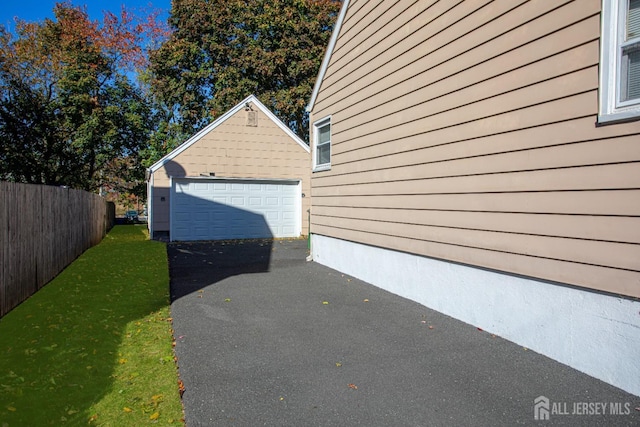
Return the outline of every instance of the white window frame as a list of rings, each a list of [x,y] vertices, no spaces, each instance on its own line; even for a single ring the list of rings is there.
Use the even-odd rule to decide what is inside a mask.
[[[599,86],[599,111],[598,122],[602,124],[640,119],[640,100],[620,101],[620,96],[622,60],[622,47],[629,44],[625,41],[628,0],[603,0],[602,4],[601,27],[600,77]]]
[[[317,156],[319,137],[319,129],[327,125],[332,125],[331,116],[327,116],[313,123],[313,172],[327,170],[331,169],[331,144],[332,140],[331,131],[330,127],[330,136],[329,141],[325,144],[329,144],[330,150],[329,159],[329,163],[318,164],[318,156]]]

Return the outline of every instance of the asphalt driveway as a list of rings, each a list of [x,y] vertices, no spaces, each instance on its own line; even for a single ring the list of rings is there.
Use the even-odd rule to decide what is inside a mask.
[[[534,424],[534,400],[541,396],[548,399],[550,419],[542,425],[640,425],[640,399],[538,354],[483,331],[315,263],[306,261],[306,241],[256,241],[240,243],[174,243],[167,245],[171,277],[172,310],[179,370],[186,389],[183,397],[187,426],[406,426],[501,425]],[[544,414],[545,401],[539,413]]]

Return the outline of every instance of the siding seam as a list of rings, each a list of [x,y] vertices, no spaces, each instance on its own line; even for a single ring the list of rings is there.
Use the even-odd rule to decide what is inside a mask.
[[[350,94],[350,96],[355,94],[375,84],[402,69],[408,67],[439,50],[446,48],[447,46],[461,38],[479,29],[524,5],[526,1],[506,11],[492,19],[473,29],[424,54],[417,57],[403,67],[394,70],[381,77],[367,85],[362,85]],[[537,19],[541,18],[572,2],[572,0],[570,0],[542,14],[521,23],[517,26],[509,29],[476,45],[475,43],[471,48],[459,53],[458,56],[462,55],[489,43],[498,38]],[[574,25],[593,17],[599,14],[594,14],[556,29],[555,30],[516,46],[507,51],[501,52],[467,68],[469,68],[498,57],[504,54],[520,48]],[[394,60],[427,41],[422,39],[418,44],[393,57],[378,67],[381,68],[390,63]],[[341,92],[339,91],[326,95],[326,90],[349,75],[349,73],[323,89],[326,99]],[[421,74],[447,62],[451,60],[451,57],[421,72]],[[328,109],[334,106],[339,100],[317,109]],[[349,84],[354,85],[360,80],[370,74],[369,72]],[[427,40],[446,30],[448,27],[430,36]],[[467,14],[457,22],[471,15]],[[486,4],[474,11],[475,12],[486,6]],[[318,100],[316,104],[321,104],[322,100]],[[402,83],[407,79],[397,82]],[[343,110],[337,110],[336,113],[338,113]]]
[[[576,169],[588,167],[631,164],[636,163],[640,165],[640,161],[635,160],[629,161],[584,164],[569,166],[561,166],[542,168],[524,169],[465,174],[449,175],[442,175],[419,177],[415,177],[404,179],[391,179],[376,181],[357,182],[338,184],[320,185],[316,183],[315,188],[343,187],[367,184],[379,184],[391,182],[405,182],[462,177],[497,175],[534,172],[541,171],[561,170],[568,169]],[[410,166],[418,166],[435,163],[442,163],[447,161],[432,162],[386,168],[376,169],[368,171],[364,171],[352,172],[344,174],[327,176],[327,178],[344,175],[356,175],[360,173],[366,173],[376,171],[399,169]]]
[[[357,217],[348,217],[335,215],[313,214],[317,217],[343,219],[358,221],[365,221],[390,224],[390,225],[397,224],[416,226],[420,227],[424,226],[429,227],[447,229],[474,231],[489,232],[501,234],[516,235],[553,238],[607,243],[626,244],[640,246],[640,243],[617,240],[610,240],[590,238],[546,234],[530,233],[511,231],[504,231],[486,228],[465,227],[440,225],[428,223],[402,222],[398,222]],[[313,224],[327,226],[324,224],[311,222]],[[595,216],[610,217],[605,215],[589,215]],[[640,218],[637,215],[632,218]],[[555,214],[559,216],[564,214]],[[336,225],[335,228],[341,228]],[[370,232],[376,234],[375,232]]]
[[[442,241],[423,239],[419,239],[407,236],[399,236],[391,234],[373,232],[335,226],[331,226],[331,228],[336,229],[351,231],[368,234],[389,237],[393,238],[397,237],[401,237],[405,239],[428,243],[434,243],[451,246],[473,249],[482,250],[490,252],[509,254],[553,261],[559,261],[583,265],[633,272],[633,273],[640,272],[640,270],[590,263],[558,258],[554,258],[508,251],[477,246],[457,244]],[[326,225],[316,223],[312,221],[311,225],[327,227]]]
[[[314,178],[320,180],[324,178],[328,178],[367,172],[389,170],[413,166],[435,164],[443,163],[452,161],[465,160],[490,156],[546,149],[587,143],[611,140],[619,138],[624,138],[640,134],[626,134],[624,135],[617,135],[613,137],[606,137],[585,139],[576,141],[516,149],[497,151],[467,156],[457,157],[418,163],[408,163],[397,166],[382,167],[341,173],[333,173],[332,175],[318,176]],[[439,144],[426,147],[394,152],[392,155],[408,153],[413,152],[471,141],[482,137],[471,138]],[[366,157],[361,157],[362,160],[341,162],[332,162],[333,167],[357,163],[361,163],[367,160],[371,160],[378,159],[390,156],[390,153],[385,155]],[[517,132],[522,129],[519,129],[511,132]]]
[[[360,147],[350,150],[345,150],[334,156],[359,150],[415,136],[426,135],[435,131],[450,128],[483,120],[489,118],[507,114],[550,103],[556,101],[570,98],[592,92],[597,92],[597,88],[591,88],[571,94],[555,98],[550,98],[544,101],[493,114],[465,121],[460,121],[453,124],[435,128],[422,132],[413,133],[390,139],[377,143]],[[519,130],[538,127],[540,125],[535,125],[520,128],[506,132],[500,132],[492,134],[480,135],[480,137],[484,137],[504,133],[513,132]],[[544,124],[560,123],[571,119],[563,119],[552,122],[547,122]],[[572,119],[595,116],[597,115],[594,111],[594,114],[584,116],[574,117]],[[381,131],[377,131],[367,134],[360,135],[360,137],[374,134]],[[403,124],[411,123],[422,119],[416,119]],[[392,129],[402,125],[398,125],[387,129]],[[342,142],[351,141],[356,138],[353,138]],[[431,116],[431,115],[421,118],[423,119]],[[455,108],[447,111],[451,111],[458,108]],[[334,146],[339,144],[334,142]]]

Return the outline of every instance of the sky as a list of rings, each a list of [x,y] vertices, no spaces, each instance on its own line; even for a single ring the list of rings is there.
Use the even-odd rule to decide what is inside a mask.
[[[0,3],[0,24],[5,25],[11,32],[14,28],[14,17],[18,17],[26,21],[41,21],[47,18],[53,18],[53,9],[55,4],[61,0],[2,0]],[[171,7],[171,0],[72,0],[72,4],[78,6],[86,5],[90,18],[102,21],[103,11],[111,11],[118,16],[123,4],[133,12],[139,12],[143,10],[154,9],[161,9],[165,12],[162,16],[165,20]]]

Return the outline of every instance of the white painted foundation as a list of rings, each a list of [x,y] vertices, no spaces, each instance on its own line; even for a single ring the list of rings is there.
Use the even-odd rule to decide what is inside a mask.
[[[314,261],[362,280],[497,335],[549,357],[628,392],[640,396],[640,303],[631,300],[488,270],[351,242],[319,235],[312,235],[312,255]]]

